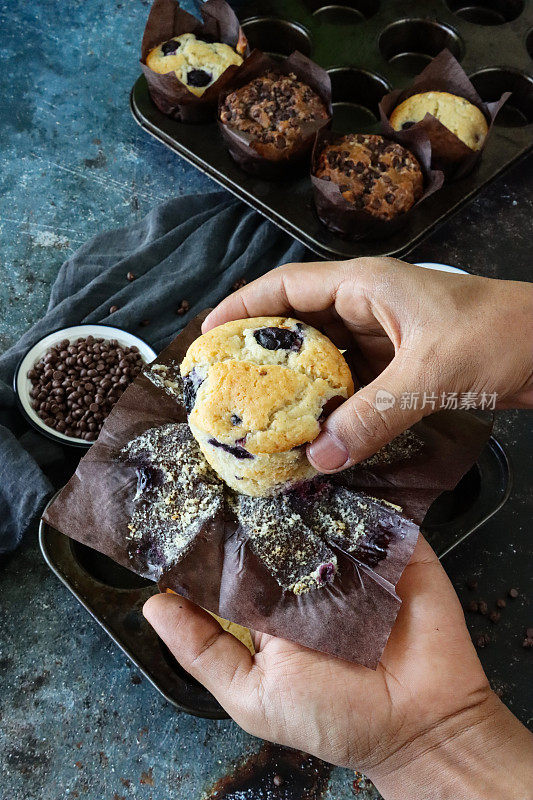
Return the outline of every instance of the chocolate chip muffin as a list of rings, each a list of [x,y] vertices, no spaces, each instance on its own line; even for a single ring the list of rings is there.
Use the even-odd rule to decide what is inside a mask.
[[[273,161],[282,161],[291,158],[295,152],[301,148],[302,140],[307,139],[308,134],[303,127],[306,123],[329,120],[329,113],[322,99],[312,88],[297,78],[294,73],[278,74],[269,70],[265,75],[257,77],[245,85],[227,95],[219,110],[219,118],[222,125],[241,132],[248,136],[253,147],[266,159]],[[308,150],[312,143],[311,139]]]
[[[200,96],[217,80],[230,65],[241,65],[243,60],[229,45],[217,42],[211,43],[198,38],[192,33],[185,33],[160,44],[151,50],[146,59],[147,66],[155,72],[162,74],[174,72],[178,80],[186,86],[193,94]]]
[[[447,92],[429,92],[412,95],[397,106],[390,117],[391,126],[398,131],[407,129],[419,122],[428,114],[434,117],[473,151],[478,151],[482,147],[488,132],[487,122],[482,112],[474,105],[464,98]]]
[[[421,168],[416,158],[407,150],[397,143],[388,141],[379,135],[356,134],[347,134],[325,145],[318,157],[314,174],[318,178],[338,184],[340,191],[347,202],[353,205],[354,209],[365,211],[377,219],[388,221],[408,211],[423,193],[423,177]]]
[[[198,338],[190,347],[181,365],[190,428],[209,464],[230,487],[238,492],[255,496],[272,495],[298,482],[309,479],[316,474],[306,458],[305,445],[318,435],[321,423],[332,404],[340,403],[353,393],[353,383],[348,365],[340,352],[328,338],[313,328],[294,319],[278,317],[261,317],[229,322]]]

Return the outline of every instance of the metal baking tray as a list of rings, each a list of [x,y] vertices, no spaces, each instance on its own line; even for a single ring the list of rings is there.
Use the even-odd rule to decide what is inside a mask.
[[[402,255],[479,192],[488,183],[529,150],[533,141],[533,0],[349,0],[254,0],[234,5],[251,45],[281,57],[297,49],[329,71],[333,83],[333,129],[343,132],[379,132],[378,103],[391,88],[406,88],[432,57],[446,47],[458,58],[485,102],[498,99],[505,90],[513,93],[498,117],[479,165],[466,178],[449,183],[420,206],[402,229],[385,239],[350,242],[330,232],[320,223],[313,207],[311,182],[306,174],[279,181],[266,181],[247,175],[232,161],[223,144],[215,122],[197,125],[179,123],[160,113],[150,99],[145,78],[140,76],[131,91],[131,111],[143,128],[323,258],[337,259],[357,256]]]
[[[158,590],[155,584],[131,572],[100,553],[70,539],[41,521],[39,532],[40,547],[45,560],[50,568],[159,692],[178,709],[201,717],[223,718],[228,716],[210,693],[184,671],[141,614],[143,603]],[[511,469],[505,453],[498,441],[491,437],[476,463],[453,491],[444,493],[433,503],[426,516],[422,530],[440,557],[449,552],[499,510],[508,497],[511,486]]]

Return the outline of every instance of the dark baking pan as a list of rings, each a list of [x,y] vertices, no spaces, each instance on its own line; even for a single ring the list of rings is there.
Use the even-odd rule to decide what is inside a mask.
[[[345,0],[261,0],[239,4],[237,10],[251,45],[274,55],[285,55],[297,48],[331,73],[333,96],[333,128],[342,132],[379,132],[378,103],[391,88],[405,88],[436,54],[446,47],[457,57],[485,101],[497,100],[505,90],[513,93],[497,119],[480,163],[466,178],[448,184],[422,204],[399,231],[385,239],[349,242],[328,231],[319,221],[314,210],[310,180],[306,174],[279,182],[261,180],[245,174],[228,156],[215,124],[188,125],[174,121],[159,112],[150,99],[144,76],[137,80],[131,94],[131,111],[143,128],[323,258],[404,254],[505,169],[531,149],[533,138],[533,0]]]
[[[104,555],[72,540],[41,521],[39,535],[41,551],[48,565],[137,667],[168,701],[182,711],[207,718],[222,718],[227,715],[213,697],[179,665],[142,615],[142,604],[158,590],[155,585],[118,565]],[[450,551],[500,509],[510,493],[511,471],[505,453],[497,441],[491,438],[474,466],[464,477],[454,491],[446,492],[437,499],[428,511],[422,530],[440,557]]]

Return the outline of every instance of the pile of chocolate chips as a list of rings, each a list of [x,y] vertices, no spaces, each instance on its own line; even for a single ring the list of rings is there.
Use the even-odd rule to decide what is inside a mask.
[[[93,441],[97,438],[105,419],[126,388],[137,376],[143,365],[143,359],[136,346],[128,347],[120,345],[116,339],[108,340],[89,336],[72,342],[65,338],[46,353],[27,374],[33,387],[30,393],[32,407],[47,426],[67,436]]]

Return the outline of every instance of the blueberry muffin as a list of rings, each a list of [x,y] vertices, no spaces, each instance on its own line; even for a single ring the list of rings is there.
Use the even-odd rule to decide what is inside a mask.
[[[325,104],[318,94],[309,86],[298,79],[294,73],[280,74],[270,71],[264,75],[255,78],[245,85],[227,95],[220,108],[219,117],[221,124],[249,135],[252,146],[264,157],[271,161],[280,161],[290,158],[301,146],[303,140],[309,137],[304,124],[329,120],[329,114]]]
[[[446,92],[435,92],[432,91],[413,95],[402,102],[395,108],[390,118],[391,126],[397,131],[408,129],[422,120],[427,113],[434,117],[473,151],[478,151],[482,147],[488,132],[488,126],[484,115],[477,107],[462,97]]]
[[[317,474],[306,458],[305,445],[318,435],[321,423],[332,405],[341,402],[353,393],[353,384],[349,368],[341,353],[328,338],[313,328],[291,318],[261,317],[229,322],[201,336],[190,346],[181,365],[190,428],[209,464],[230,487],[238,492],[255,496],[268,496]]]
[[[365,211],[377,219],[388,221],[409,210],[423,193],[423,174],[417,159],[407,150],[397,143],[388,141],[377,135],[355,134],[347,134],[324,146],[318,157],[314,174],[317,177],[337,184],[344,199],[356,209]]]
[[[178,80],[186,86],[190,92],[199,96],[221,76],[229,66],[242,64],[243,59],[228,45],[221,43],[210,43],[197,38],[193,33],[185,33],[160,44],[151,50],[146,59],[147,66],[156,73],[164,74],[174,72]]]

